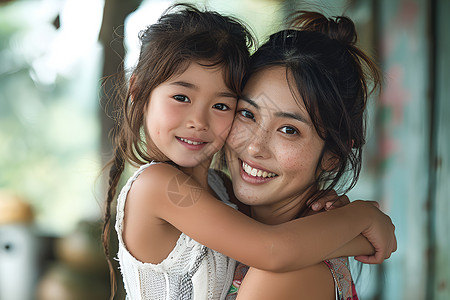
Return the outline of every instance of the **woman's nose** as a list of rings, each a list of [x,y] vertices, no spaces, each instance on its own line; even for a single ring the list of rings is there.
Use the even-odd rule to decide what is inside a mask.
[[[253,157],[258,158],[267,158],[270,156],[269,145],[270,138],[269,136],[269,132],[263,128],[259,128],[253,135],[249,137],[246,148],[248,153]]]

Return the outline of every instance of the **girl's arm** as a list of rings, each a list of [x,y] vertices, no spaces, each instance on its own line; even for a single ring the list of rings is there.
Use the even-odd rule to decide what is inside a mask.
[[[338,209],[278,225],[271,226],[260,223],[220,202],[184,173],[167,164],[158,164],[150,167],[143,172],[134,183],[132,188],[135,208],[143,212],[143,216],[152,215],[167,222],[202,244],[248,265],[259,269],[280,272],[295,270],[315,264],[326,259],[334,257],[333,252],[342,247],[361,233],[372,238],[371,242],[379,253],[375,262],[380,263],[396,248],[379,242],[395,239],[393,226],[389,218],[372,205],[357,201]],[[353,253],[343,253],[343,255],[350,255]]]
[[[361,234],[355,238],[348,243],[331,254],[332,257],[351,256],[355,256],[355,258],[361,262],[366,263],[374,263],[376,253],[375,249],[371,243]],[[339,196],[333,191],[328,195],[318,200],[313,204],[318,204],[315,206],[313,205],[311,210],[308,215],[312,215],[328,210],[339,208],[349,204],[350,202],[346,195]],[[379,208],[379,204],[374,201],[365,201],[371,204],[378,208]],[[394,235],[394,240],[391,241],[396,244],[396,240]]]
[[[391,253],[386,253],[385,257],[381,256],[383,251],[376,252],[375,249],[368,239],[361,234],[359,235],[334,252],[330,254],[331,258],[346,256],[355,256],[355,259],[363,263],[372,264],[378,263],[379,260],[383,261],[384,259],[389,258]],[[330,193],[319,199],[311,206],[311,210],[308,215],[313,215],[322,212],[342,207],[349,204],[350,202],[349,198],[345,195],[338,195],[333,189]],[[226,174],[219,170],[214,170],[222,179],[226,188],[229,192],[230,201],[237,205],[240,211],[250,216],[250,207],[241,202],[234,196],[232,183],[230,179]],[[386,247],[393,250],[393,252],[397,250],[395,234],[391,240],[392,246]],[[378,202],[365,200],[365,202],[379,208]],[[389,241],[384,241],[387,245]],[[378,248],[382,248],[381,244]],[[391,226],[395,229],[394,225]]]
[[[340,248],[332,252],[329,256],[335,257],[350,256],[354,256],[358,257],[360,255],[365,254],[369,256],[375,255],[375,250],[371,243],[361,234],[360,234]]]

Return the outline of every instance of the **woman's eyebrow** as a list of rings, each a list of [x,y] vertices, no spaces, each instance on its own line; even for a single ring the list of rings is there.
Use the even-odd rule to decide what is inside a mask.
[[[239,99],[240,100],[244,101],[256,108],[259,109],[259,105],[253,100],[252,100],[248,97],[244,95],[241,95]]]
[[[278,111],[274,113],[274,116],[282,118],[289,118],[294,119],[309,125],[310,123],[311,122],[304,117],[298,114],[294,113]],[[246,102],[251,105],[257,109],[261,108],[260,107],[255,101],[244,95],[242,95],[239,100],[245,101]]]
[[[283,112],[275,112],[275,114],[273,114],[277,117],[284,118],[289,118],[294,119],[309,125],[310,123],[306,118],[300,115],[295,113]]]

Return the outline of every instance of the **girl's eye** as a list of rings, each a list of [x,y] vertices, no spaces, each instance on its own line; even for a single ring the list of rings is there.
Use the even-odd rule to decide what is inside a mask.
[[[298,134],[298,130],[296,128],[289,126],[284,126],[279,130],[282,132],[289,135]]]
[[[213,104],[213,108],[223,111],[227,111],[231,109],[230,108],[228,105],[222,103],[218,103],[214,105]]]
[[[181,95],[177,95],[173,96],[174,99],[179,102],[190,102],[189,98],[187,96]]]
[[[245,118],[254,119],[254,115],[249,111],[245,109],[243,109],[237,112]]]

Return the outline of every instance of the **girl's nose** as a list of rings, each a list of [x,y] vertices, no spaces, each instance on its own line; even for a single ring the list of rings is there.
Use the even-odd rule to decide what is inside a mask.
[[[187,122],[187,127],[190,128],[194,129],[198,131],[205,131],[209,129],[209,124],[206,112],[204,112],[200,110],[196,110],[195,112],[194,110]]]

